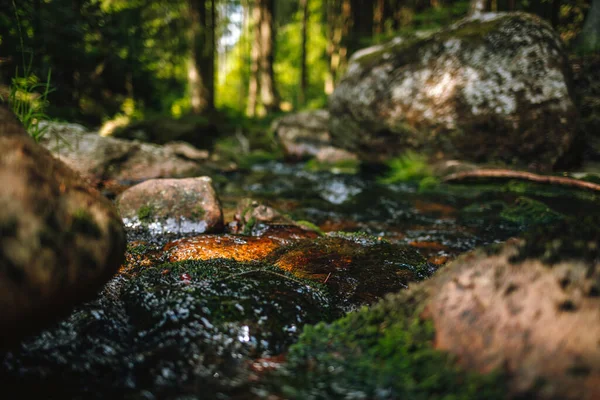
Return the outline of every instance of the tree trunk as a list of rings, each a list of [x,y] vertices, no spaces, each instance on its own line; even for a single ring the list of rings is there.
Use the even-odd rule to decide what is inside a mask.
[[[302,13],[302,33],[301,56],[301,68],[299,100],[299,103],[302,107],[306,102],[306,92],[308,84],[307,73],[307,31],[308,19],[309,13],[308,0],[300,0],[300,5]]]
[[[274,29],[274,0],[258,0],[259,6],[262,10],[261,15],[260,33],[261,37],[260,53],[260,91],[262,104],[267,112],[278,111],[280,108],[280,101],[278,93],[276,89],[273,67],[274,57],[274,40],[275,34]]]
[[[384,20],[385,12],[385,0],[377,0],[376,7],[374,11],[373,22],[374,28],[374,32],[377,36],[384,32],[384,24],[385,18]]]
[[[260,30],[261,22],[261,14],[262,12],[261,7],[257,4],[252,5],[252,29],[254,30],[253,41],[251,49],[251,62],[249,82],[247,108],[246,112],[247,116],[252,117],[256,116],[258,98],[259,84],[259,62],[261,51],[260,47],[261,45],[261,34]]]
[[[329,59],[329,73],[326,81],[325,94],[331,94],[334,89],[336,81],[341,69],[342,71],[347,63],[347,55],[348,51],[345,39],[347,38],[350,29],[351,21],[351,5],[350,0],[330,0],[328,4],[328,42],[327,51]]]
[[[190,36],[191,58],[188,71],[188,80],[190,91],[192,110],[194,114],[199,114],[214,108],[214,21],[211,21],[211,16],[207,11],[207,7],[206,0],[189,0],[190,24]],[[213,14],[214,4],[210,4],[211,10],[210,14]]]
[[[487,11],[487,1],[485,0],[471,0],[470,5],[470,10],[469,15],[471,16],[479,14],[483,12]]]
[[[584,25],[577,41],[578,50],[585,53],[600,52],[600,0],[593,0],[585,19]]]

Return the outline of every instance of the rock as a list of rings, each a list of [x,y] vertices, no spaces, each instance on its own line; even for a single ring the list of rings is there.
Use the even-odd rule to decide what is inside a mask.
[[[223,116],[213,115],[215,121],[211,121],[204,116],[186,115],[178,118],[155,117],[129,123],[125,126],[117,126],[111,134],[115,138],[134,140],[162,145],[172,141],[181,141],[189,143],[194,146],[200,148],[212,148],[215,140],[227,126],[222,122]]]
[[[0,333],[0,346],[8,346],[59,318],[75,305],[96,295],[101,286],[114,274],[122,261],[125,248],[125,236],[120,218],[110,202],[85,184],[77,174],[32,140],[10,112],[4,106],[0,106],[0,180],[3,185],[0,197],[0,323],[3,328]]]
[[[273,122],[271,129],[275,133],[283,148],[286,155],[289,159],[296,160],[304,159],[312,157],[316,157],[318,161],[334,163],[351,160],[356,162],[357,156],[347,151],[331,146],[331,138],[329,132],[329,112],[325,110],[311,110],[287,115]]]
[[[0,354],[0,381],[4,394],[58,399],[65,398],[199,398],[237,398],[241,392],[244,398],[255,398],[250,390],[258,378],[253,364],[261,365],[264,358],[284,353],[307,325],[333,320],[340,312],[325,289],[315,284],[261,263],[244,263],[223,259],[207,261],[187,261],[174,263],[146,265],[127,276],[119,276],[109,283],[99,298],[78,308],[70,317],[6,355]]]
[[[305,240],[294,243],[276,250],[267,258],[268,262],[300,278],[313,280],[324,284],[338,299],[340,304],[349,309],[372,303],[387,294],[406,288],[410,282],[420,281],[430,276],[436,270],[417,251],[407,246],[391,244],[384,240],[358,234],[331,234],[326,237]]]
[[[238,202],[233,219],[228,225],[229,232],[250,235],[261,235],[267,225],[295,225],[295,221],[268,205],[249,198],[244,198]]]
[[[540,170],[549,170],[567,156],[576,134],[576,110],[571,95],[569,68],[561,40],[547,23],[535,16],[522,13],[483,14],[463,20],[448,28],[425,37],[401,38],[357,52],[351,59],[348,70],[329,99],[330,129],[333,145],[355,153],[363,160],[381,162],[410,150],[422,151],[441,159],[459,159],[478,162],[500,161]]]
[[[424,315],[433,321],[436,334],[435,347],[457,355],[463,367],[483,373],[489,373],[498,369],[510,375],[510,389],[513,394],[538,393],[538,398],[585,399],[600,398],[600,299],[597,294],[600,277],[597,259],[593,267],[586,262],[570,260],[551,265],[535,258],[517,262],[513,259],[519,253],[519,244],[514,242],[504,246],[495,254],[480,250],[460,257],[427,284],[429,296]]]
[[[312,397],[335,388],[337,394],[363,393],[365,398],[374,398],[376,393],[386,392],[385,398],[412,398],[415,392],[426,398],[438,398],[426,395],[460,393],[463,398],[502,399],[600,399],[600,272],[597,223],[592,235],[575,233],[583,229],[580,225],[559,226],[552,234],[563,232],[564,239],[547,237],[548,225],[522,239],[464,254],[442,268],[429,280],[410,287],[408,291],[392,295],[368,309],[363,309],[331,324],[308,329],[288,354],[287,375],[283,378],[288,397],[301,398],[305,388],[319,388]]]
[[[223,230],[223,216],[219,199],[213,187],[211,177],[199,177],[197,178],[169,179],[156,179],[148,180],[132,187],[123,192],[117,199],[118,208],[127,228],[133,230],[147,230],[154,234],[173,233],[180,234],[214,232],[219,232]]]
[[[87,178],[94,180],[112,180],[128,182],[136,182],[148,179],[161,178],[196,176],[206,172],[203,163],[208,156],[206,152],[197,149],[190,145],[179,142],[175,142],[162,146],[108,137],[103,137],[91,132],[86,132],[83,127],[73,124],[48,123],[48,131],[42,144],[50,150],[53,154]]]

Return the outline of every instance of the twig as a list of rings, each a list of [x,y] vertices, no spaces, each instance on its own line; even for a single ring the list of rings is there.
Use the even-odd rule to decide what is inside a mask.
[[[329,279],[332,273],[330,271],[329,273],[323,283],[323,284],[327,283],[327,282]]]
[[[462,172],[451,174],[443,178],[443,182],[449,182],[460,181],[473,178],[485,179],[486,178],[509,179],[516,179],[561,186],[573,187],[575,188],[600,192],[600,185],[593,183],[566,177],[550,176],[540,175],[528,172],[518,171],[503,169],[480,169],[478,170]]]

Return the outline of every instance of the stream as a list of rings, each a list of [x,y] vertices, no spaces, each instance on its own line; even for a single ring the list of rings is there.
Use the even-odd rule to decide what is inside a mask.
[[[381,297],[385,293],[361,287],[360,296],[344,297],[347,286],[357,290],[364,275],[350,275],[329,286],[331,273],[321,273],[319,283],[281,267],[285,252],[252,260],[217,258],[208,260],[192,259],[174,262],[167,248],[174,237],[131,236],[125,267],[110,281],[96,299],[78,307],[70,316],[0,357],[0,381],[4,392],[48,398],[214,399],[286,398],[278,384],[277,371],[306,325],[335,321],[351,310]],[[249,197],[270,206],[296,221],[308,221],[319,227],[325,236],[299,236],[315,246],[306,252],[299,247],[301,263],[336,263],[336,253],[353,260],[366,260],[365,270],[379,280],[374,268],[395,268],[395,275],[405,270],[406,280],[391,282],[384,290],[399,291],[410,282],[425,279],[458,255],[478,247],[502,242],[534,227],[587,215],[597,209],[598,199],[596,194],[515,181],[476,184],[419,186],[417,182],[381,184],[373,173],[352,175],[306,171],[303,165],[273,162],[213,177],[213,183],[221,201],[226,222],[231,221],[238,201]],[[252,231],[259,238],[274,238],[286,246],[295,246],[295,228],[263,226]],[[250,237],[221,234],[206,239],[231,240],[250,245]],[[398,249],[406,249],[405,259],[415,260],[419,252],[424,261],[402,261]]]

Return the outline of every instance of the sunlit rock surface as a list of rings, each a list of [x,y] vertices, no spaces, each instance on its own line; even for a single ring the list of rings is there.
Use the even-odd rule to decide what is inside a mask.
[[[46,147],[57,157],[85,177],[94,180],[114,180],[128,182],[135,182],[148,179],[195,176],[200,175],[206,171],[203,164],[208,155],[205,151],[200,150],[186,143],[176,142],[162,146],[134,141],[101,136],[96,133],[86,131],[84,127],[74,124],[64,124],[52,122],[45,122],[48,127],[42,144]]]
[[[487,373],[497,370],[508,373],[512,396],[536,392],[536,398],[559,399],[596,399],[600,397],[600,280],[598,258],[586,260],[586,247],[597,253],[596,246],[587,239],[582,241],[577,253],[567,253],[554,238],[554,251],[566,258],[550,262],[548,245],[540,253],[527,257],[527,247],[518,242],[510,243],[494,251],[478,251],[461,256],[425,285],[429,295],[424,315],[432,320],[435,328],[435,347],[457,355],[461,365],[471,370]],[[573,234],[562,239],[567,242],[577,243]],[[538,237],[534,246],[543,247],[543,238]]]
[[[260,236],[233,235],[229,234],[217,235],[204,235],[176,240],[167,244],[164,248],[168,257],[169,261],[202,260],[221,258],[233,259],[239,261],[261,261],[274,250],[302,239],[313,238],[318,236],[315,232],[309,231],[293,226],[274,226],[266,228]]]
[[[330,132],[334,145],[356,153],[366,161],[382,161],[410,149],[423,150],[438,158],[454,158],[482,162],[495,160],[541,170],[551,169],[569,150],[576,133],[575,121],[576,111],[572,98],[568,63],[559,37],[546,22],[535,16],[521,13],[482,14],[460,22],[446,29],[423,37],[402,38],[357,52],[352,58],[346,74],[330,98],[329,109],[331,117]]]
[[[0,179],[2,186],[0,193],[0,326],[0,348],[10,345],[24,335],[31,333],[63,316],[78,303],[92,298],[116,271],[123,258],[125,247],[125,235],[121,221],[111,203],[96,191],[88,187],[78,174],[56,159],[44,148],[34,143],[11,113],[2,105],[0,112]]]
[[[154,235],[158,235],[166,233],[180,234],[214,232],[223,231],[223,216],[220,202],[213,187],[211,177],[199,177],[197,178],[167,179],[154,179],[145,181],[126,190],[116,199],[120,215],[129,231],[146,231]]]

